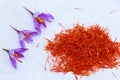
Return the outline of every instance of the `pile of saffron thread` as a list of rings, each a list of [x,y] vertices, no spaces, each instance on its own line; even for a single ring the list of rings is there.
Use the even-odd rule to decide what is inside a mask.
[[[106,68],[107,69],[111,68],[110,69],[114,68],[119,67],[120,61],[120,43],[115,41],[116,40],[112,41],[112,39],[111,39],[107,29],[103,28],[99,25],[98,24],[92,25],[86,28],[82,25],[76,24],[73,29],[62,30],[59,34],[56,34],[54,39],[52,40],[47,39],[48,43],[45,47],[45,50],[51,53],[50,54],[48,57],[47,61],[51,68],[51,71],[56,72],[62,72],[64,73],[71,72],[75,75],[85,76],[89,76],[92,73],[94,73],[100,69]]]

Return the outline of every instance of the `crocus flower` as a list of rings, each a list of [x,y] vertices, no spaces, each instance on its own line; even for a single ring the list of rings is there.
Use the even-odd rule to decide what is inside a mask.
[[[27,30],[19,30],[15,28],[12,26],[11,26],[19,35],[19,42],[22,48],[23,47],[24,49],[25,45],[25,42],[29,43],[33,42],[33,41],[32,37],[38,35],[38,33],[33,31]]]
[[[41,32],[41,27],[43,27],[41,26],[46,27],[46,20],[47,22],[51,22],[55,19],[54,18],[51,14],[43,13],[38,12],[34,13],[28,9],[24,7],[33,17],[33,20],[35,28],[38,32]]]
[[[6,49],[3,48],[3,50],[7,52],[9,55],[10,60],[12,65],[15,69],[17,68],[17,64],[16,61],[18,61],[22,63],[21,59],[20,61],[19,58],[23,58],[24,56],[25,55],[21,54],[27,50],[29,49],[25,48],[19,48],[10,50]]]

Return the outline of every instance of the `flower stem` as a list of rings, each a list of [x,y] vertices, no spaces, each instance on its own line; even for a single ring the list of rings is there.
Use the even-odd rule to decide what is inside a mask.
[[[3,49],[4,51],[8,52],[10,51],[4,48]]]
[[[24,9],[28,11],[32,16],[33,14],[34,13],[25,7],[23,7]]]
[[[15,28],[11,25],[9,26],[12,28],[18,33],[21,32],[19,30]]]

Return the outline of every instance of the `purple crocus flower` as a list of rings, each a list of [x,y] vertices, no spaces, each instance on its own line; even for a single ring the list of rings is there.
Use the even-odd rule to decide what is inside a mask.
[[[30,43],[34,41],[33,40],[32,37],[38,35],[38,33],[33,31],[27,30],[19,30],[15,28],[12,26],[11,26],[19,35],[19,42],[22,48],[23,47],[24,48],[25,47],[25,43],[24,42]]]
[[[7,52],[9,55],[10,60],[12,65],[15,69],[17,68],[17,64],[16,61],[18,61],[22,63],[21,59],[20,61],[19,58],[23,58],[24,56],[25,55],[21,54],[27,50],[29,49],[25,48],[19,48],[10,50],[6,49],[3,48],[3,50]]]
[[[34,24],[35,28],[38,32],[41,32],[41,27],[43,27],[41,26],[46,27],[46,20],[47,22],[51,22],[55,19],[54,18],[51,14],[42,13],[38,12],[34,13],[28,9],[24,7],[33,17]]]

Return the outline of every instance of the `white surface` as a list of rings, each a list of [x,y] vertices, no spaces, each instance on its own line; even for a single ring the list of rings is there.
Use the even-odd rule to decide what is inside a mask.
[[[49,38],[50,39],[54,38],[54,34],[58,32],[62,29],[58,24],[60,22],[66,28],[72,28],[73,24],[80,22],[82,24],[89,25],[97,23],[104,27],[108,27],[110,31],[112,39],[113,38],[118,37],[118,41],[120,41],[120,15],[120,11],[117,11],[110,15],[110,11],[115,10],[120,10],[120,1],[118,0],[0,0],[0,50],[0,80],[75,80],[74,76],[69,73],[65,75],[61,73],[58,73],[50,72],[49,69],[45,72],[44,67],[46,56],[46,51],[44,51],[44,46],[46,43],[45,38]],[[23,9],[23,5],[34,12],[38,11],[43,12],[49,13],[55,16],[55,20],[51,23],[46,24],[48,25],[46,29],[43,29],[41,35],[34,37],[34,42],[31,44],[26,44],[29,49],[29,51],[25,52],[25,58],[23,59],[23,63],[18,63],[17,68],[18,66],[17,70],[14,69],[11,64],[9,60],[8,54],[1,49],[3,48],[12,49],[20,47],[19,45],[17,33],[8,26],[11,25],[16,26],[17,29],[25,29],[34,30],[32,17],[31,16],[28,12]],[[100,71],[88,77],[84,77],[78,80],[120,80],[120,69],[117,70],[108,70]],[[84,10],[76,10],[73,8],[81,8]],[[117,77],[116,79],[113,75],[112,71]],[[39,41],[39,46],[37,49],[36,46],[38,43]]]

